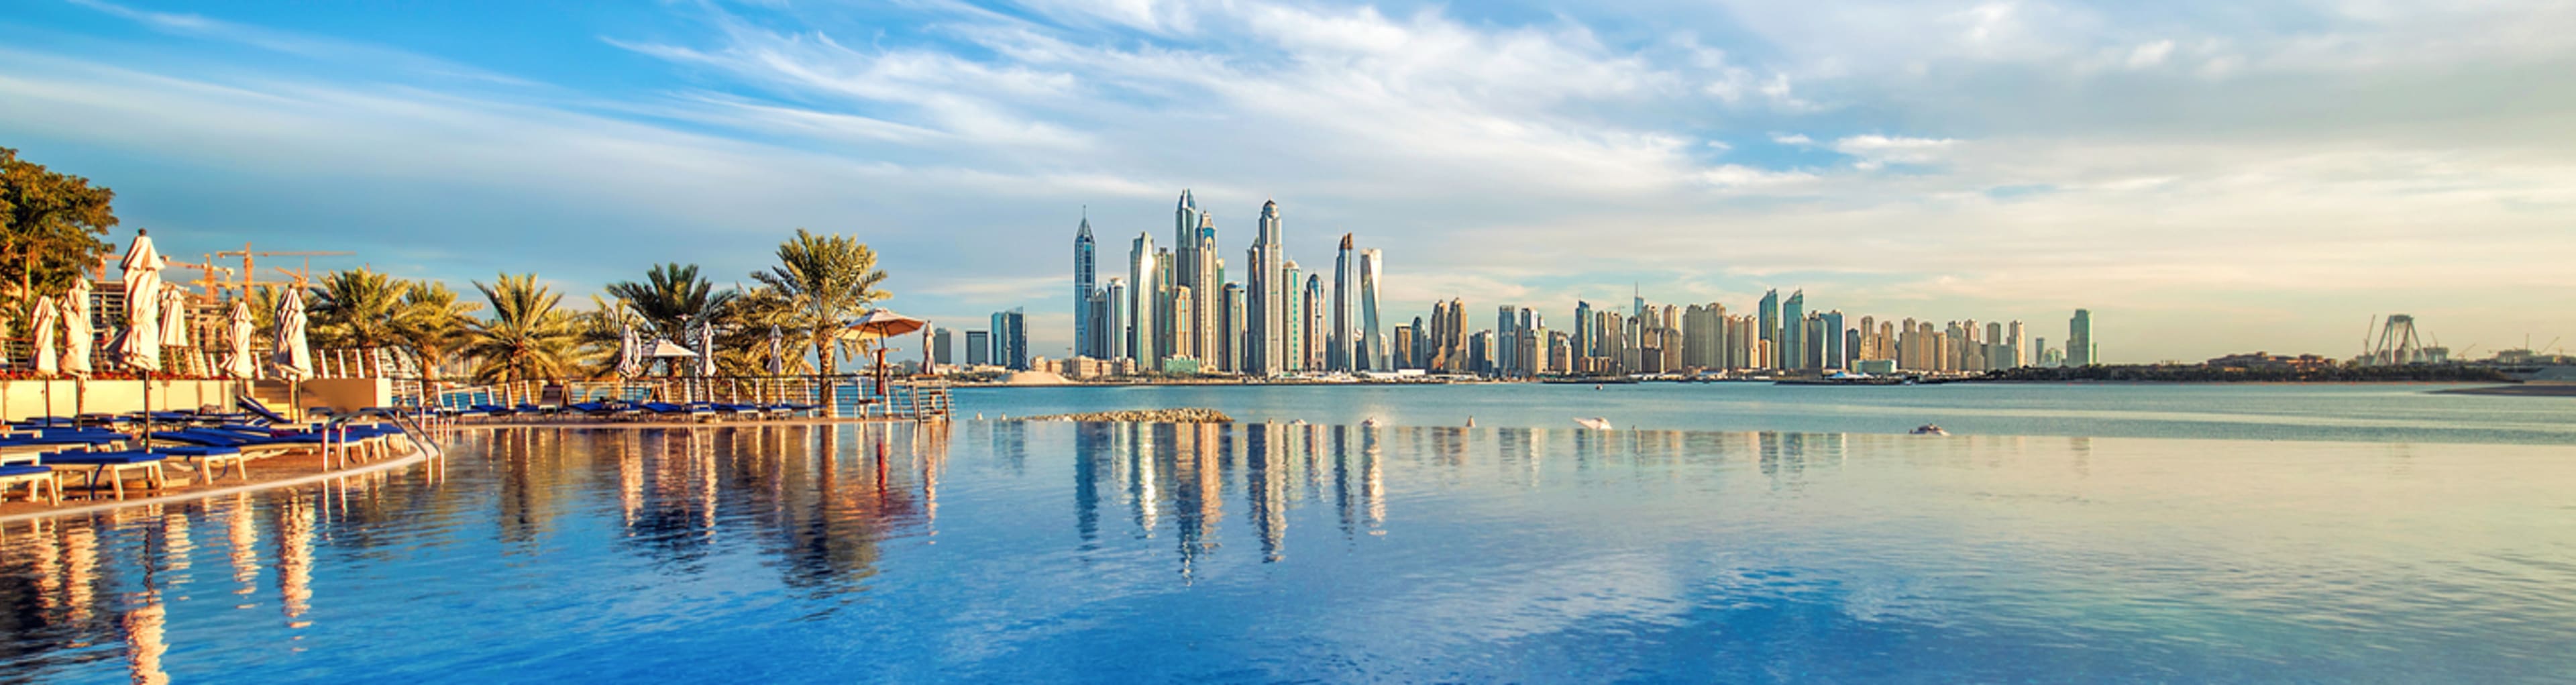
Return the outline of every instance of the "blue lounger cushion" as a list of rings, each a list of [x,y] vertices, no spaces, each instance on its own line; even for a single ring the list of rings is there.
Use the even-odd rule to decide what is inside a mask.
[[[78,465],[87,466],[110,465],[122,465],[155,462],[164,460],[170,455],[162,453],[137,450],[127,450],[110,452],[64,452],[44,455],[40,460],[46,465]]]
[[[239,454],[240,450],[231,446],[207,445],[171,445],[157,444],[152,447],[151,452],[172,456],[185,457],[197,457]]]
[[[39,465],[13,464],[0,467],[0,478],[46,474],[52,471],[50,467]]]

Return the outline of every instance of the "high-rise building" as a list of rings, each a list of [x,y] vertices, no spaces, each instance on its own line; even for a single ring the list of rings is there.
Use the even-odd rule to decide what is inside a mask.
[[[1329,347],[1329,331],[1326,327],[1326,318],[1323,309],[1329,301],[1325,294],[1321,273],[1306,275],[1301,308],[1302,322],[1300,326],[1302,343],[1300,355],[1304,361],[1302,367],[1311,370],[1328,369],[1327,351]]]
[[[2098,351],[2092,337],[2092,321],[2088,309],[2076,309],[2070,321],[2070,329],[2065,352],[2066,366],[2086,366],[2099,364]]]
[[[2017,368],[2029,365],[2030,358],[2025,343],[2025,325],[2021,322],[2016,320],[2009,323],[2007,333],[2007,344],[2010,348],[2007,368]]]
[[[1092,302],[1096,294],[1096,247],[1094,235],[1088,223],[1087,211],[1078,228],[1073,247],[1073,287],[1074,350],[1078,354],[1094,354]]]
[[[1284,331],[1286,308],[1285,296],[1292,291],[1282,283],[1284,257],[1281,245],[1284,227],[1276,201],[1266,201],[1260,212],[1256,241],[1247,253],[1252,267],[1246,283],[1250,292],[1248,334],[1252,340],[1250,373],[1262,376],[1276,375],[1285,369]]]
[[[1511,343],[1500,345],[1495,351],[1495,360],[1498,372],[1506,372],[1517,369],[1515,362],[1518,336],[1515,328],[1519,307],[1509,304],[1498,305],[1496,325],[1494,329],[1497,339]],[[1497,375],[1509,375],[1507,372]]]
[[[1779,344],[1781,357],[1778,363],[1779,368],[1797,370],[1810,368],[1805,355],[1806,345],[1803,291],[1799,290],[1792,293],[1781,308],[1780,315],[1784,329]]]
[[[1184,189],[1175,211],[1175,228],[1171,267],[1174,274],[1169,286],[1175,294],[1183,287],[1189,288],[1188,316],[1173,319],[1172,327],[1174,335],[1166,355],[1182,355],[1205,362],[1215,351],[1218,325],[1212,320],[1219,308],[1215,300],[1221,295],[1216,233],[1212,216],[1197,205],[1191,191]]]
[[[1353,234],[1345,233],[1340,240],[1335,265],[1335,281],[1332,296],[1331,327],[1327,364],[1331,370],[1346,372],[1353,370],[1354,326],[1351,301],[1355,294],[1355,271]]]
[[[1130,357],[1136,361],[1139,368],[1160,369],[1162,355],[1156,347],[1156,323],[1161,320],[1161,303],[1164,298],[1159,280],[1158,252],[1149,233],[1141,233],[1132,243],[1129,282],[1132,298],[1127,321],[1129,337],[1128,345]]]
[[[1822,334],[1822,358],[1818,367],[1832,369],[1852,369],[1846,346],[1845,321],[1844,314],[1838,310],[1831,310],[1820,315]]]
[[[952,330],[947,328],[935,328],[932,338],[933,359],[936,363],[942,365],[954,364]]]
[[[1224,353],[1220,362],[1220,370],[1236,373],[1243,373],[1249,368],[1246,363],[1246,325],[1248,314],[1245,288],[1236,283],[1226,283],[1223,287],[1223,328],[1220,334]]]
[[[992,352],[991,335],[988,331],[970,330],[966,332],[966,347],[967,365],[972,366],[983,366],[992,364]]]
[[[1022,309],[1015,309],[994,313],[991,317],[990,343],[992,347],[991,363],[1015,370],[1026,370],[1030,367],[1025,326],[1025,315]]]
[[[1372,371],[1390,371],[1390,361],[1379,309],[1381,287],[1384,279],[1382,252],[1376,249],[1360,250],[1359,298],[1361,346],[1364,350],[1365,369]]]
[[[1282,357],[1279,369],[1289,372],[1301,372],[1306,370],[1304,353],[1308,333],[1304,328],[1306,317],[1303,271],[1295,260],[1283,260],[1280,272],[1282,288],[1281,343]]]
[[[1105,353],[1102,358],[1106,360],[1135,360],[1134,338],[1132,334],[1133,320],[1132,308],[1135,303],[1125,280],[1112,276],[1102,288],[1102,299],[1105,305],[1104,325],[1099,334],[1106,346]]]
[[[1781,315],[1778,292],[1774,289],[1766,292],[1759,302],[1758,308],[1760,341],[1766,343],[1764,351],[1756,360],[1756,368],[1775,369],[1783,367],[1776,355],[1779,346]]]

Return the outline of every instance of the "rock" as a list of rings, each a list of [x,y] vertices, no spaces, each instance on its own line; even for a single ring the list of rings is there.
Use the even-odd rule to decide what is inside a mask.
[[[1218,410],[1203,408],[1176,408],[1177,409],[1130,410],[1066,414],[1023,417],[1023,421],[1126,422],[1131,423],[1229,423],[1235,420]]]

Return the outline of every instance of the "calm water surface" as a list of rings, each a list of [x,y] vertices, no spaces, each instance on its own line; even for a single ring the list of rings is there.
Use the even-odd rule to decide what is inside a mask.
[[[1128,409],[1199,407],[1218,408],[1239,419],[1356,424],[1373,417],[1393,426],[1460,426],[1471,416],[1483,427],[1570,428],[1572,417],[1605,417],[1621,428],[1842,433],[1902,433],[1928,422],[1965,434],[2207,438],[2389,442],[2476,442],[2576,445],[2576,398],[2476,396],[2435,392],[2469,386],[2426,384],[2028,384],[1978,383],[1882,387],[1779,386],[1750,383],[1622,385],[1492,384],[1400,386],[1178,386],[969,388],[958,391],[962,411],[998,417]]]
[[[1952,681],[2377,682],[2565,682],[2576,655],[2576,461],[2563,446],[1840,434],[960,422],[952,427],[870,426],[468,431],[436,465],[334,484],[32,524],[7,523],[0,551],[0,680],[39,682],[589,682]]]

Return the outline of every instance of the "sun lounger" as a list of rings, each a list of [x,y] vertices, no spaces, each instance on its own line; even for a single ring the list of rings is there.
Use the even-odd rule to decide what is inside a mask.
[[[247,481],[247,459],[250,455],[237,447],[198,444],[182,445],[156,444],[151,447],[151,452],[190,461],[192,467],[206,474],[209,484],[218,478],[215,468],[228,467],[240,480]]]
[[[27,486],[30,502],[59,503],[61,496],[55,471],[49,466],[27,464],[0,465],[0,501],[5,501],[9,491],[22,484]]]
[[[125,499],[123,484],[126,471],[142,471],[151,489],[158,490],[166,485],[166,475],[162,467],[163,462],[169,455],[138,450],[95,452],[63,452],[44,455],[40,463],[47,467],[86,467],[86,488],[94,497],[100,477],[108,477],[117,500]],[[64,469],[72,474],[81,472],[80,468]]]

